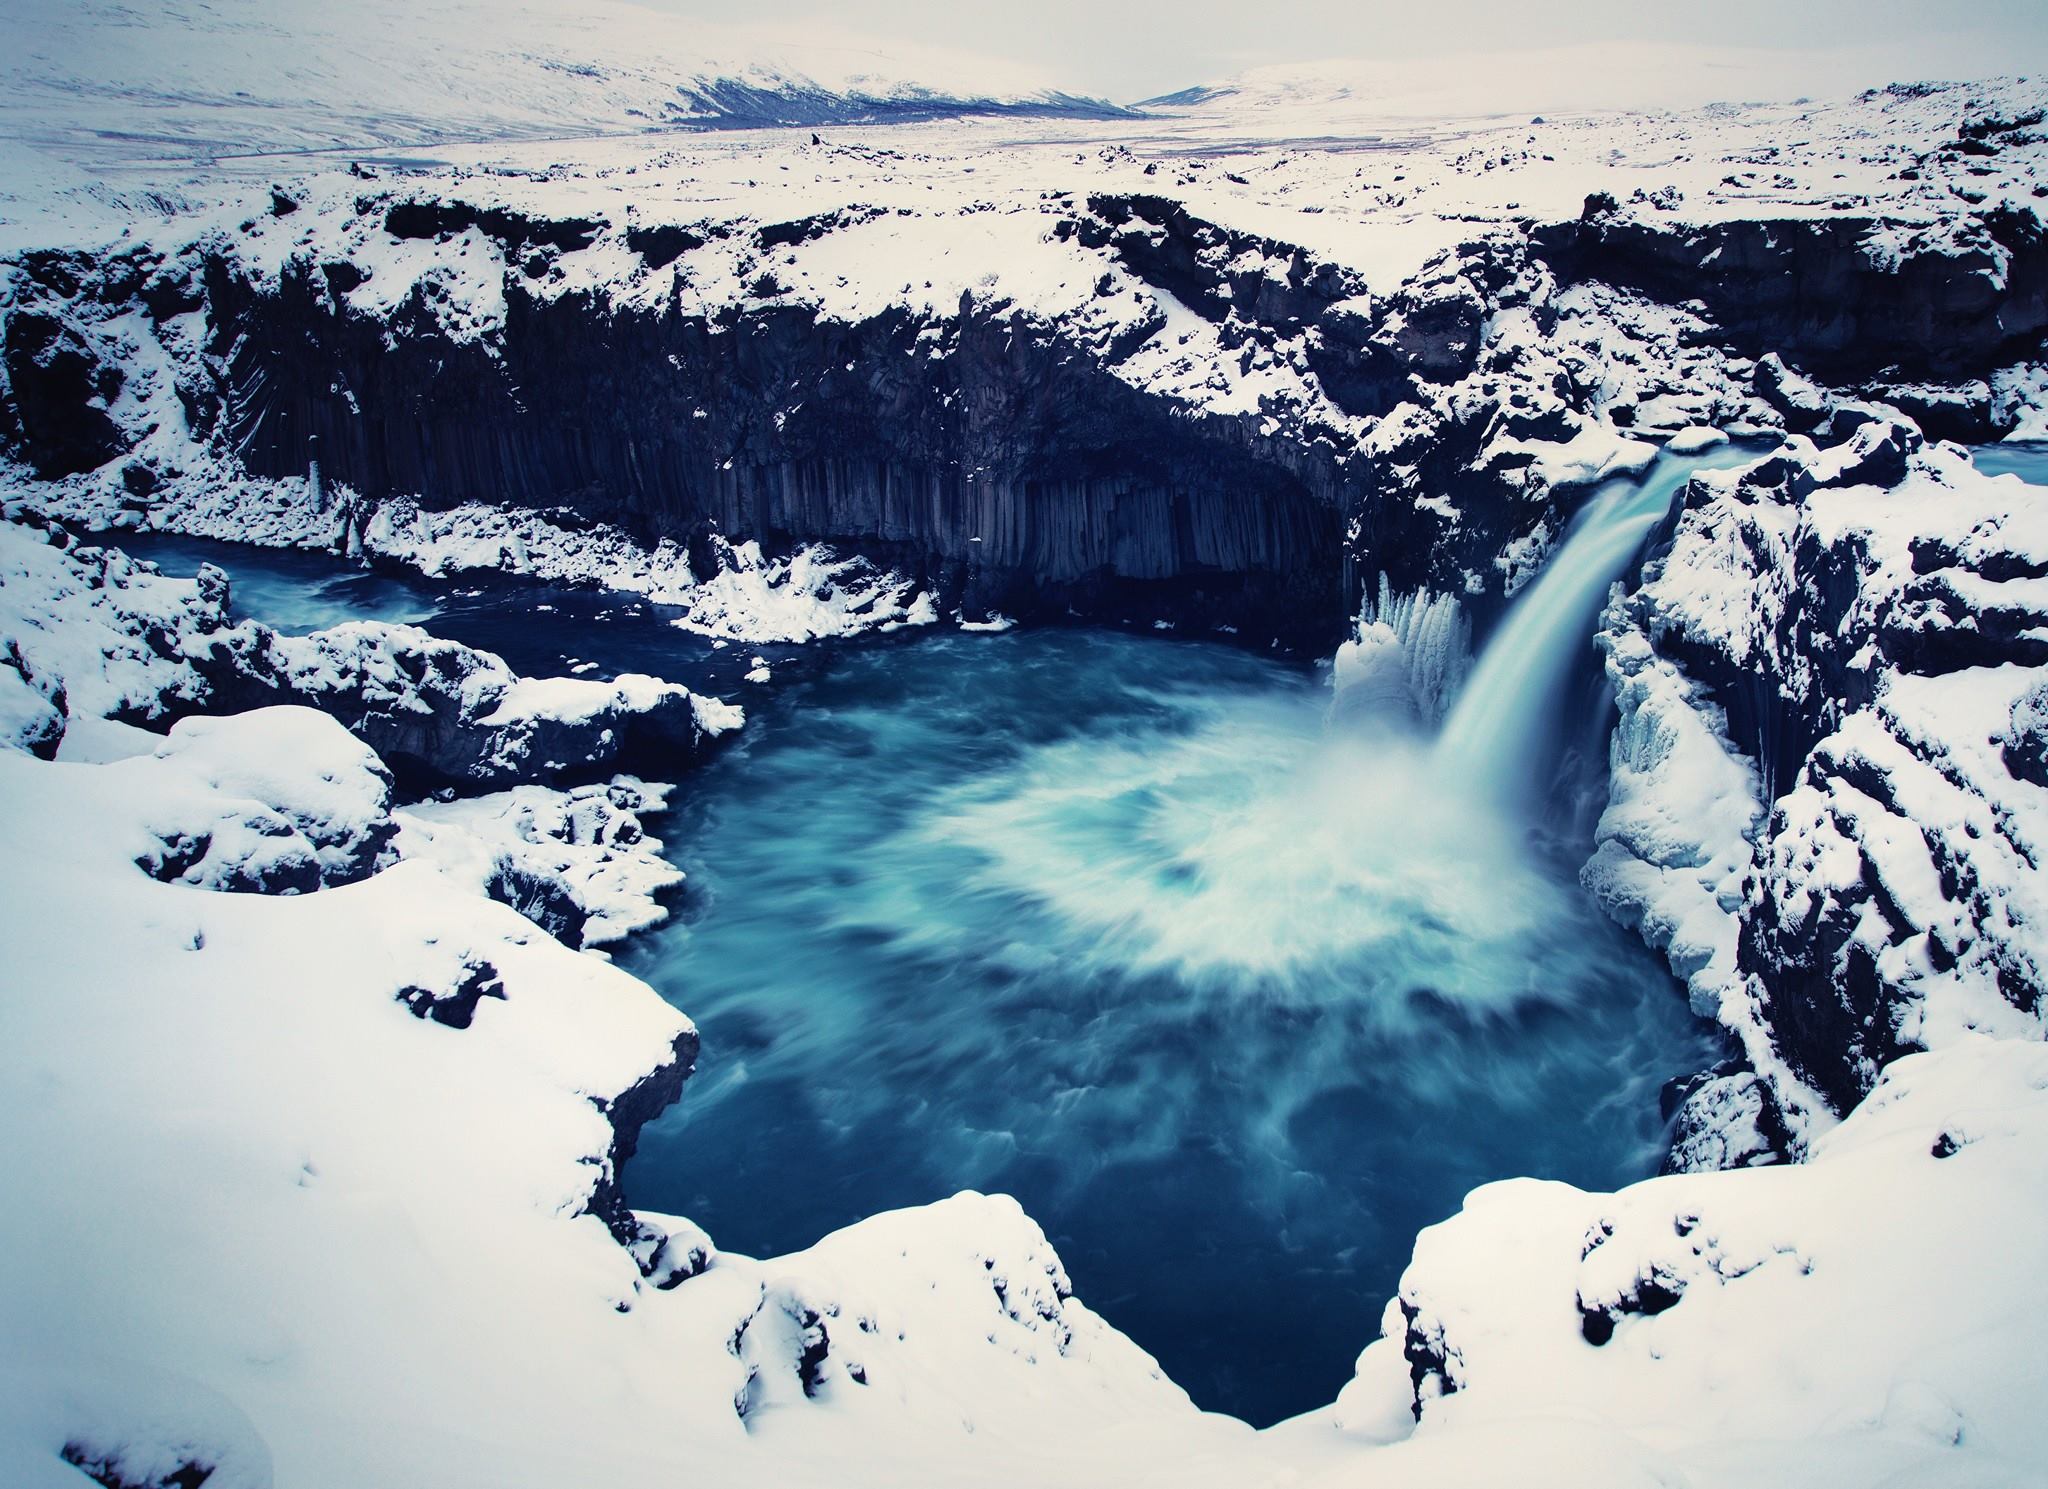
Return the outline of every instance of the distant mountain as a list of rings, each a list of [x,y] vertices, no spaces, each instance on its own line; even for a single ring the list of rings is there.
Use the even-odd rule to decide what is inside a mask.
[[[1849,45],[1823,50],[1781,50],[1684,43],[1622,42],[1576,44],[1537,51],[1393,59],[1332,59],[1271,65],[1144,100],[1134,108],[1195,123],[1255,125],[1260,133],[1335,134],[1364,122],[1509,116],[1519,114],[1700,108],[1704,105],[1843,95],[1903,78],[1977,77],[1988,71],[1967,37],[1951,45]]]
[[[799,36],[752,27],[706,24],[626,0],[591,0],[568,8],[536,0],[347,0],[13,0],[0,11],[0,133],[82,159],[165,157],[397,146],[654,130],[882,123],[974,114],[1112,118],[1128,113],[1112,103],[1068,93],[1016,67],[924,48],[875,46],[813,30]]]

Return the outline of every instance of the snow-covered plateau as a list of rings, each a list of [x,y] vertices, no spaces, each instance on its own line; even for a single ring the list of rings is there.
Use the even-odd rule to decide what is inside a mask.
[[[956,89],[873,77],[857,57],[754,72],[613,50],[557,77],[561,24],[537,7],[500,55],[390,80],[391,100],[323,72],[285,99],[180,85],[129,98],[118,56],[87,77],[23,48],[0,163],[0,1115],[0,1482],[142,1489],[394,1484],[2028,1485],[2048,1474],[2039,1344],[2048,1295],[2048,487],[1990,472],[1985,446],[2048,438],[2048,85],[1898,84],[1836,99],[1650,111],[1431,115],[1342,91],[1343,134],[1305,138],[1334,85],[1297,69],[1117,111],[1012,78]],[[358,620],[296,636],[234,614],[228,573],[176,578],[120,551],[124,534],[161,532],[334,553],[431,576],[506,575],[637,592],[718,643],[844,646],[887,632],[1125,623],[1335,660],[1331,726],[1452,724],[1474,660],[1614,491],[1670,479],[1565,659],[1612,693],[1583,890],[1663,958],[1724,1057],[1673,1086],[1665,1172],[1609,1193],[1506,1177],[1427,1230],[1338,1398],[1265,1431],[1197,1407],[1148,1354],[1078,1299],[1053,1245],[1013,1199],[973,1193],[873,1216],[783,1257],[728,1253],[692,1219],[634,1209],[619,1171],[694,1068],[697,1028],[607,953],[662,921],[682,877],[656,834],[700,763],[750,737],[739,707],[655,676],[536,677],[424,627]],[[277,38],[198,5],[239,68],[272,70]],[[691,132],[610,129],[657,91]],[[141,110],[119,152],[85,138],[102,108]],[[18,116],[65,97],[40,135]]]

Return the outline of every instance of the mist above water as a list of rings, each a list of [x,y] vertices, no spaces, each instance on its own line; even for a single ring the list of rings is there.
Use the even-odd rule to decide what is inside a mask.
[[[1329,727],[1327,689],[1312,675],[1223,647],[1117,634],[1063,631],[938,638],[856,652],[759,709],[742,744],[695,778],[680,816],[661,825],[693,879],[682,916],[625,957],[703,1028],[700,1068],[678,1109],[649,1129],[625,1179],[633,1203],[697,1217],[726,1248],[765,1253],[804,1245],[835,1225],[967,1187],[1014,1192],[1058,1244],[1082,1296],[1135,1337],[1203,1404],[1265,1422],[1331,1400],[1395,1286],[1417,1228],[1450,1214],[1476,1183],[1525,1173],[1608,1187],[1650,1172],[1662,1145],[1656,1085],[1713,1057],[1661,967],[1586,902],[1571,857],[1550,858],[1511,813],[1445,787],[1422,730]]]

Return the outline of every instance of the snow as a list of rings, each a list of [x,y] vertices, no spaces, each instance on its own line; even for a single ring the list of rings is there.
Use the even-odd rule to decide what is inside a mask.
[[[22,0],[0,20],[0,55],[10,59],[1,129],[90,158],[209,157],[392,145],[417,150],[452,141],[630,133],[767,117],[798,123],[857,120],[893,106],[946,114],[962,111],[1083,106],[1026,69],[916,44],[877,47],[826,23],[797,28],[710,22],[646,5],[597,0],[572,16],[537,0],[437,0],[429,6],[362,0],[342,12],[307,0],[164,0],[143,9],[97,0]],[[105,139],[102,122],[116,110],[125,118],[125,138]]]
[[[613,944],[666,919],[668,911],[658,898],[682,883],[684,874],[662,858],[662,840],[646,835],[641,818],[664,811],[673,788],[620,775],[608,783],[561,790],[535,786],[448,801],[418,803],[399,812],[397,849],[402,858],[431,860],[447,874],[543,919],[551,893],[563,896],[583,920],[561,939],[582,949]]]
[[[147,816],[159,841],[136,859],[158,878],[211,889],[284,893],[361,879],[385,861],[390,836],[391,777],[375,754],[325,715],[303,707],[278,707],[227,719],[199,717],[178,722],[147,765],[130,760],[101,767],[114,779],[155,778],[168,801]],[[188,799],[194,788],[219,802],[201,809]]]
[[[598,959],[575,954],[429,859],[408,859],[351,883],[290,899],[157,883],[133,864],[130,844],[171,824],[203,832],[214,799],[189,784],[194,751],[262,767],[233,781],[259,807],[286,811],[330,750],[361,749],[328,720],[296,713],[208,721],[191,750],[100,766],[0,757],[0,900],[11,973],[0,1038],[23,1055],[0,1073],[9,1131],[0,1177],[24,1202],[0,1216],[8,1275],[37,1285],[0,1289],[0,1359],[35,1364],[0,1408],[0,1475],[10,1483],[61,1482],[54,1455],[68,1441],[139,1466],[203,1458],[233,1483],[502,1485],[676,1476],[825,1483],[849,1461],[904,1461],[940,1481],[1000,1463],[1016,1483],[1104,1458],[1106,1441],[1143,1453],[1209,1433],[1145,1356],[1067,1295],[1056,1256],[1011,1201],[970,1196],[862,1223],[797,1256],[757,1261],[722,1251],[686,1281],[672,1262],[647,1274],[589,1207],[613,1138],[600,1105],[667,1063],[690,1026],[647,987]],[[449,988],[481,965],[500,983],[463,1028],[413,1016],[400,993]],[[686,1224],[653,1222],[682,1254],[705,1249]],[[277,751],[281,728],[319,750]]]
[[[1367,1348],[1333,1424],[1379,1438],[1398,1428],[1412,1367],[1422,1371],[1422,1417],[1385,1465],[1391,1479],[1411,1449],[1479,1447],[1486,1432],[1538,1421],[1571,1422],[1623,1447],[1639,1465],[1622,1482],[1734,1483],[1787,1475],[1808,1484],[2027,1482],[2048,1450],[2040,1415],[2031,1409],[2030,1322],[2048,1301],[2032,1259],[2048,1239],[2048,1220],[2035,1200],[2048,1158],[2048,1048],[1973,1036],[1943,1051],[1895,1061],[1869,1099],[1796,1167],[1663,1177],[1606,1196],[1530,1179],[1475,1189],[1457,1217],[1423,1232],[1380,1341]],[[1541,1443],[1516,1465],[1520,1483],[1572,1482],[1569,1463]]]

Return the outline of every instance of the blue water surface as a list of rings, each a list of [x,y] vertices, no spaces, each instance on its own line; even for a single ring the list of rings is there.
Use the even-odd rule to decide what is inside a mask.
[[[690,878],[670,924],[626,946],[621,959],[700,1023],[704,1052],[682,1102],[648,1129],[623,1179],[631,1204],[697,1218],[725,1249],[764,1255],[801,1247],[862,1216],[971,1188],[1014,1193],[1057,1244],[1081,1297],[1152,1352],[1200,1404],[1265,1423],[1332,1400],[1396,1286],[1418,1228],[1450,1215],[1473,1185],[1522,1174],[1609,1188],[1653,1172],[1664,1137],[1656,1091],[1718,1053],[1662,966],[1594,910],[1573,879],[1585,845],[1556,848],[1441,774],[1423,741],[1366,721],[1325,722],[1327,690],[1312,670],[1214,644],[1099,629],[927,634],[805,650],[771,649],[772,687],[739,682],[757,648],[711,646],[638,598],[506,579],[441,581],[369,573],[330,557],[125,533],[113,539],[175,573],[223,563],[240,612],[293,631],[355,618],[420,621],[535,673],[648,671],[741,699],[752,715],[742,739],[690,777],[657,830]]]
[[[2048,444],[2029,440],[1973,447],[1971,452],[1972,460],[1979,470],[1991,475],[2014,474],[2030,484],[2048,485]]]
[[[1666,971],[1594,909],[1573,880],[1578,857],[1547,858],[1518,824],[1446,795],[1419,741],[1327,730],[1324,691],[1309,673],[1219,646],[1099,631],[934,637],[851,651],[758,708],[745,739],[694,778],[663,832],[692,878],[680,917],[627,949],[622,960],[700,1022],[704,1054],[681,1104],[647,1131],[624,1179],[634,1205],[696,1217],[728,1249],[774,1254],[883,1208],[927,1202],[963,1187],[1014,1193],[1050,1233],[1082,1297],[1144,1345],[1201,1404],[1265,1423],[1331,1401],[1395,1289],[1418,1228],[1451,1215],[1473,1185],[1521,1174],[1608,1188],[1652,1173],[1664,1142],[1657,1086],[1715,1057]]]

